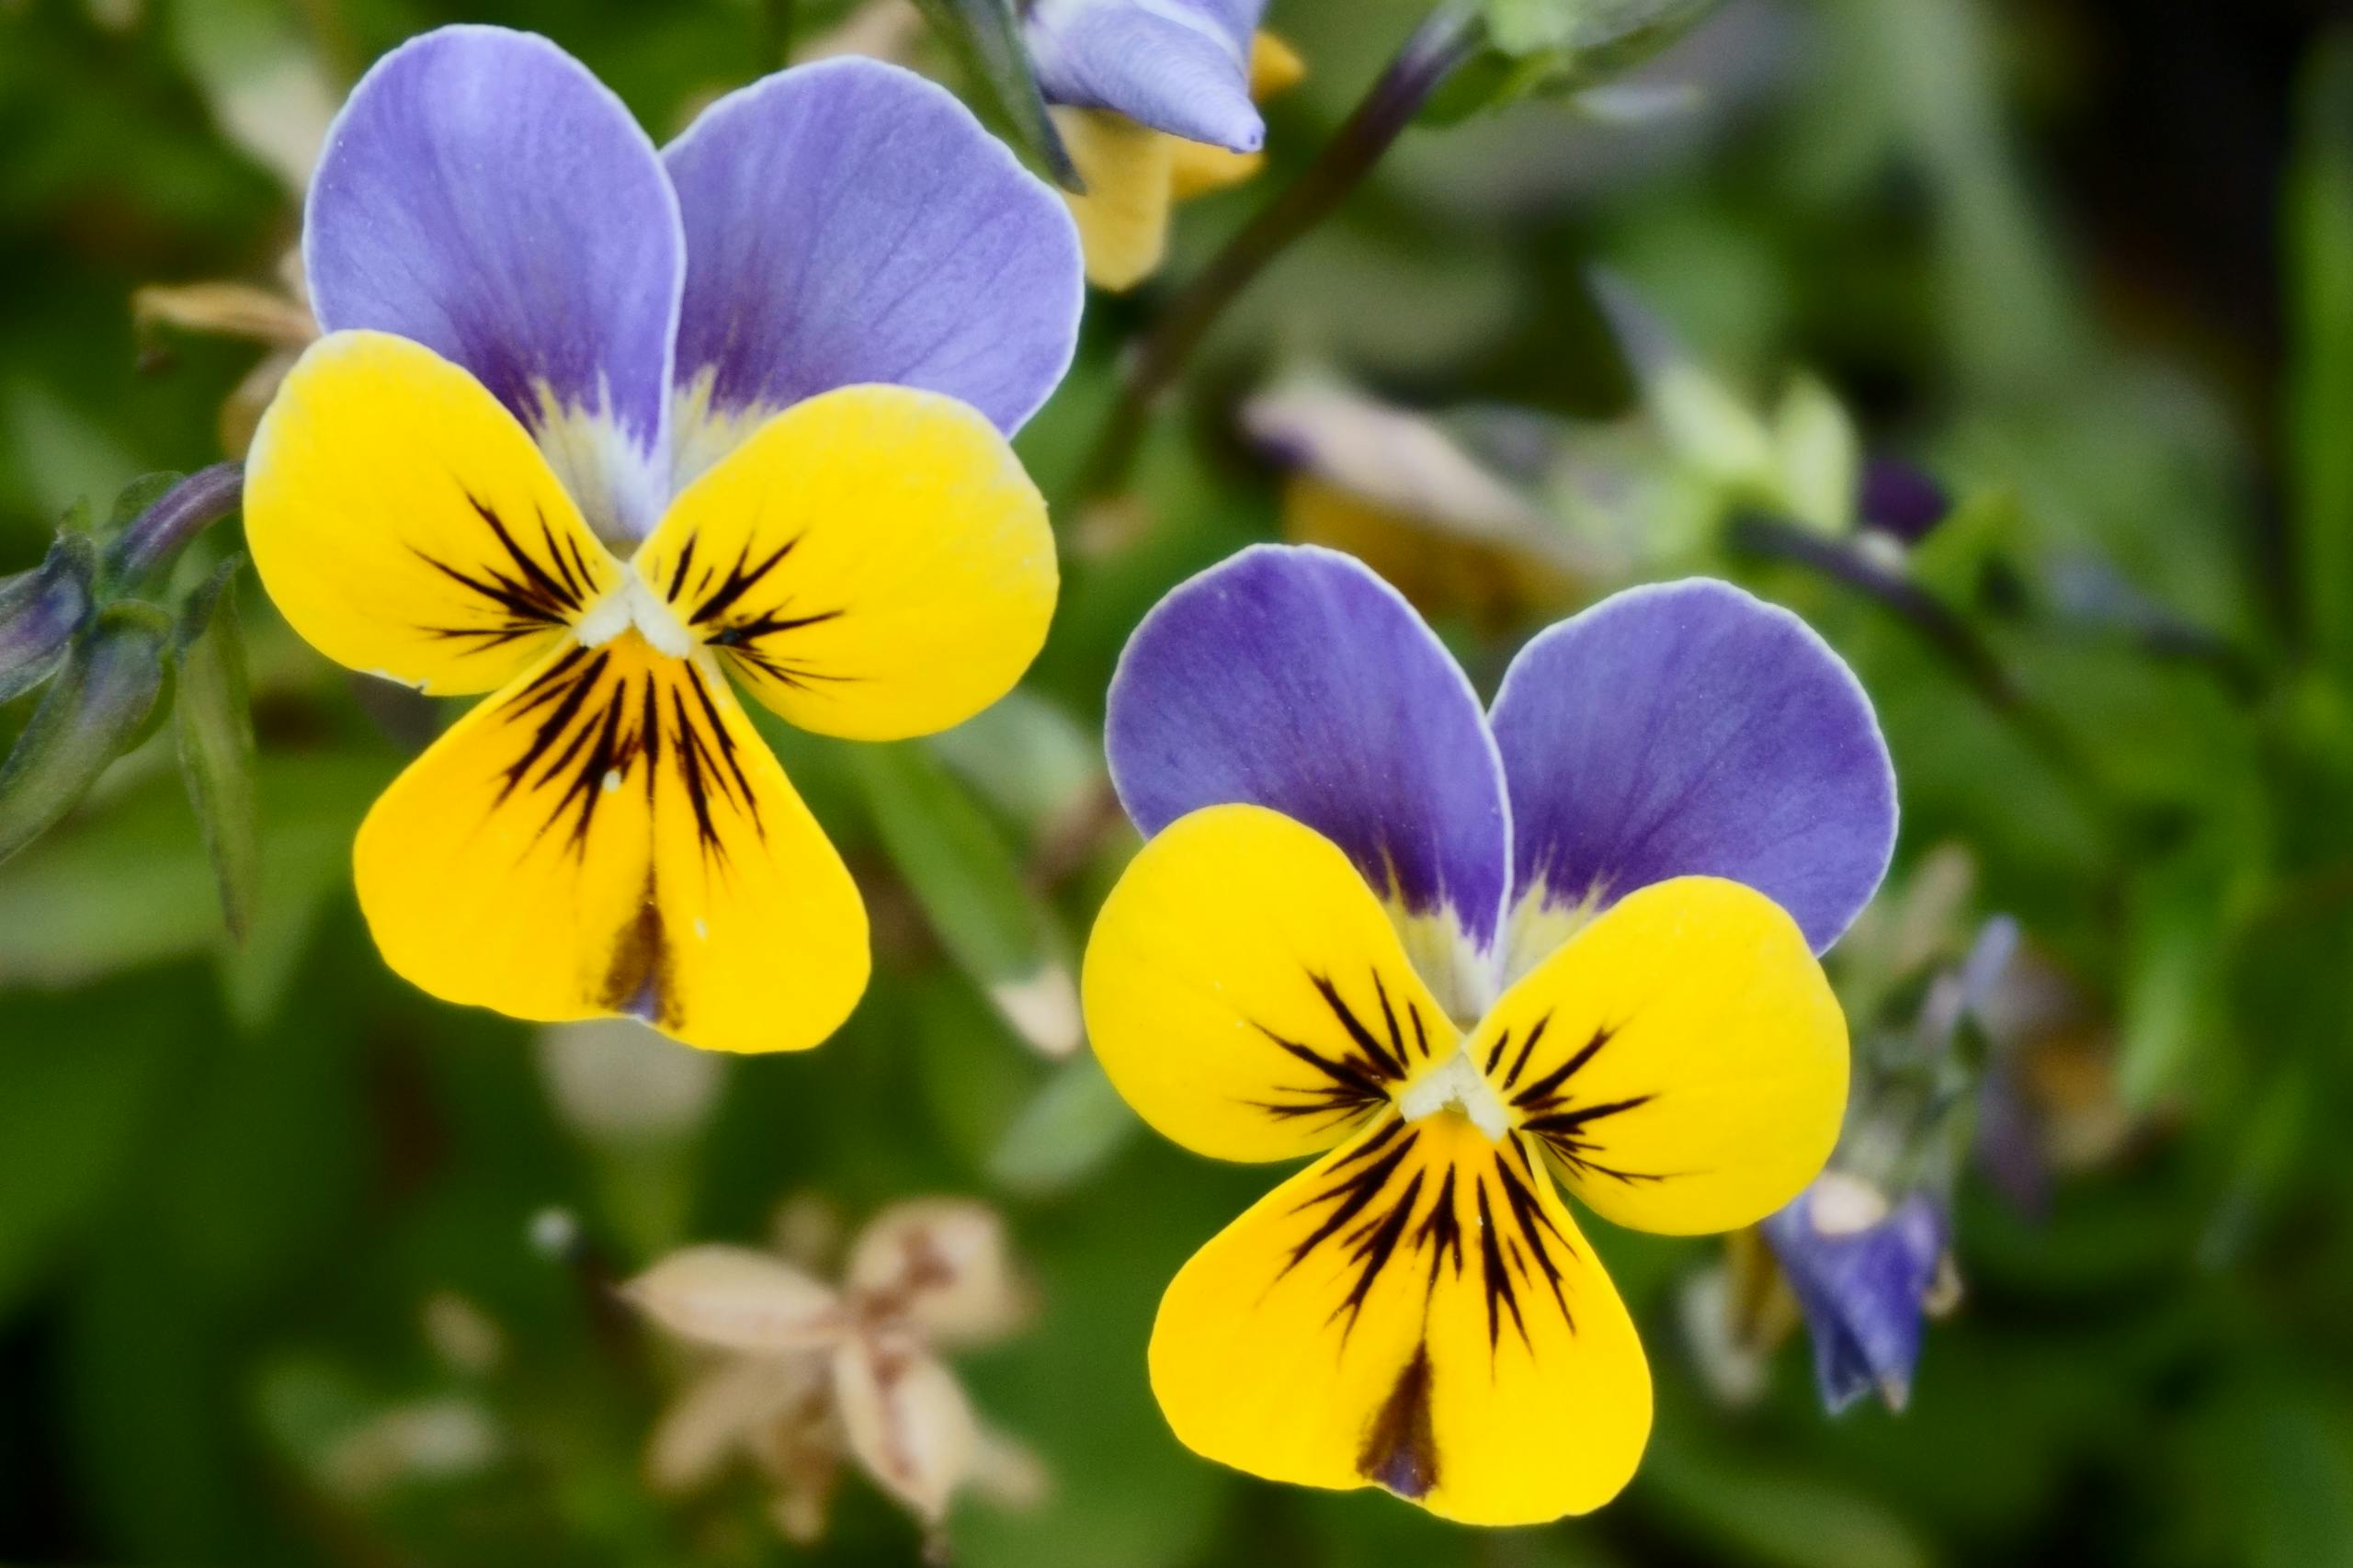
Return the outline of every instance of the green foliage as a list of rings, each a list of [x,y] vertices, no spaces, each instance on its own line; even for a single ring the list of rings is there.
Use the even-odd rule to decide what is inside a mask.
[[[916,5],[960,65],[983,92],[988,104],[1012,131],[1014,142],[1063,187],[1075,190],[1083,187],[1038,86],[1021,32],[1019,9],[1012,0],[915,0]]]
[[[242,943],[251,927],[259,887],[261,855],[260,828],[255,795],[256,751],[245,658],[233,595],[243,558],[232,558],[222,564],[186,605],[174,642],[175,715],[180,768],[219,883],[223,917],[232,935]]]
[[[973,1568],[1332,1568],[1392,1560],[1439,1568],[1895,1568],[2049,1560],[2194,1568],[2336,1568],[2353,1540],[2353,1170],[2340,1135],[2353,1109],[2353,40],[2291,7],[2034,7],[1967,0],[1813,0],[1705,19],[1694,0],[1485,0],[1483,49],[1361,187],[1238,299],[1155,412],[1132,494],[1098,509],[1072,496],[1137,335],[1229,233],[1304,167],[1430,6],[1422,0],[1277,0],[1267,17],[1311,66],[1300,90],[1270,104],[1267,172],[1178,212],[1169,272],[1133,297],[1094,296],[1077,365],[1018,449],[1055,504],[1063,592],[1039,669],[1012,699],[949,734],[883,748],[835,744],[759,721],[868,894],[877,979],[842,1034],[813,1053],[725,1062],[706,1117],[635,1143],[573,1119],[532,1028],[424,997],[384,970],[351,898],[352,835],[408,755],[455,711],[335,670],[236,579],[233,519],[141,585],[103,582],[103,551],[167,483],[125,476],[217,459],[222,403],[258,360],[252,345],[134,333],[132,290],[220,277],[275,288],[323,112],[369,58],[460,7],[278,0],[138,6],[52,0],[0,11],[0,637],[34,598],[63,631],[1,671],[0,1041],[0,1559],[15,1562],[848,1564],[911,1562],[915,1530],[854,1482],[817,1548],[785,1547],[746,1469],[682,1499],[643,1483],[645,1436],[687,1369],[616,1308],[613,1283],[676,1244],[767,1241],[786,1199],[821,1197],[850,1225],[911,1194],[979,1194],[1005,1210],[1038,1306],[1027,1332],[957,1365],[980,1412],[1037,1449],[1054,1484],[1032,1512],[959,1506],[949,1538]],[[1236,1477],[1186,1452],[1154,1408],[1142,1352],[1165,1280],[1275,1174],[1195,1159],[1140,1125],[1077,1039],[1071,1002],[1087,922],[1135,843],[1103,778],[1102,697],[1125,636],[1169,586],[1243,544],[1302,528],[1304,482],[1242,436],[1247,401],[1299,358],[1459,431],[1539,509],[1553,574],[1529,587],[1447,529],[1404,536],[1423,601],[1484,693],[1533,631],[1630,582],[1723,574],[1802,614],[1858,670],[1894,750],[1904,820],[1890,895],[1829,958],[1864,1062],[1909,1062],[1926,994],[1989,915],[2018,918],[2047,1030],[1965,1030],[2027,1111],[2040,1204],[2019,1208],[1965,1164],[1955,1193],[1960,1311],[1932,1327],[1908,1410],[1822,1416],[1798,1342],[1769,1357],[1754,1403],[1721,1403],[1694,1341],[1690,1287],[1717,1244],[1590,1231],[1642,1329],[1658,1393],[1654,1442],[1636,1485],[1594,1517],[1495,1537],[1447,1528],[1376,1494],[1313,1494]],[[510,2],[481,16],[547,32],[612,82],[660,141],[764,66],[766,5]],[[943,73],[1041,169],[1057,154],[1004,0],[933,0],[916,63]],[[1892,454],[1934,475],[1957,505],[1912,546],[1859,526],[1856,471]],[[849,18],[847,0],[795,0],[799,40]]]

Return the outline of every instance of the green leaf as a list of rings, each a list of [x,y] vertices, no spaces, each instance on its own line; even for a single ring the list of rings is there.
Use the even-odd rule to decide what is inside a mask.
[[[2123,942],[2118,1072],[2118,1095],[2128,1110],[2142,1115],[2186,1082],[2201,1051],[2216,1044],[2224,1026],[2221,1001],[2225,949],[2221,932],[2223,902],[2210,856],[2192,851],[2164,858],[2137,878],[2128,894]]]
[[[106,532],[110,536],[119,533],[156,504],[187,476],[177,472],[161,471],[143,474],[131,481],[118,492],[112,506]]]
[[[1675,42],[1714,10],[1720,0],[1484,0],[1486,45],[1434,94],[1422,117],[1432,123],[1451,124],[1530,96],[1568,94],[1597,86],[1637,66]]]
[[[1140,1125],[1090,1051],[1062,1064],[1017,1115],[987,1162],[987,1174],[998,1187],[1023,1196],[1044,1196],[1074,1187],[1096,1172],[1124,1146]]]
[[[112,761],[134,744],[161,688],[170,620],[161,610],[128,601],[104,608],[75,646],[0,769],[0,863],[6,860],[65,815]]]
[[[857,769],[880,839],[953,960],[987,994],[995,1007],[1024,1040],[1046,1055],[1066,1055],[1081,1043],[1077,993],[1052,913],[1024,881],[1012,851],[991,819],[927,745],[911,742],[857,748]]]
[[[207,852],[215,870],[223,918],[232,936],[242,945],[250,931],[260,877],[261,850],[255,781],[256,754],[244,653],[233,588],[244,561],[234,557],[222,564],[186,605],[176,638],[175,713],[179,764]]]
[[[213,871],[189,829],[182,790],[160,777],[33,846],[0,874],[0,987],[71,987],[156,961],[223,949]],[[257,778],[261,811],[272,825],[256,918],[244,949],[223,955],[223,982],[233,1016],[250,1028],[273,1015],[329,897],[348,883],[350,839],[370,800],[387,779],[389,766],[378,756],[304,755],[264,756]]]
[[[1059,706],[1029,691],[1016,690],[972,719],[933,738],[931,744],[941,759],[995,811],[1035,832],[1053,826],[1085,806],[1105,777],[1100,742]]]
[[[916,6],[966,73],[981,85],[1013,133],[1017,143],[1037,159],[1063,188],[1077,191],[1084,187],[1047,110],[1011,0],[916,0]]]
[[[2316,646],[2339,672],[2353,677],[2353,32],[2339,32],[2315,51],[2299,95],[2299,132],[2287,176],[2284,211],[2291,361],[2287,406],[2289,475],[2309,631]]]

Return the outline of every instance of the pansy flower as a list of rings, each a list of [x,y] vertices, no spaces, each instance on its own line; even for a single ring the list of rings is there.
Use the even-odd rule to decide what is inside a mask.
[[[746,1051],[815,1045],[847,1015],[870,971],[865,913],[846,869],[739,705],[735,687],[802,729],[865,740],[917,735],[954,724],[1007,690],[1040,647],[1058,583],[1045,506],[1006,441],[1067,368],[1083,289],[1073,225],[1055,199],[948,93],[891,65],[844,59],[780,73],[721,99],[662,152],[588,72],[542,38],[463,26],[413,40],[371,68],[335,121],[309,196],[303,240],[310,296],[325,335],[303,354],[258,430],[248,468],[247,539],[266,586],[296,631],[335,661],[438,694],[492,693],[404,772],[369,814],[355,846],[359,900],[386,961],[435,995],[547,1022],[627,1013],[694,1045]]]
[[[1256,547],[1176,589],[1135,632],[1110,690],[1108,742],[1116,786],[1148,841],[1105,903],[1086,959],[1085,1009],[1105,1070],[1146,1121],[1201,1154],[1245,1162],[1318,1156],[1194,1255],[1164,1296],[1148,1355],[1154,1389],[1178,1437],[1199,1453],[1268,1478],[1338,1489],[1377,1484],[1450,1518],[1490,1525],[1542,1521],[1607,1502],[1635,1471],[1652,1417],[1649,1373],[1631,1318],[1557,1188],[1620,1225],[1677,1234],[1748,1225],[1785,1204],[1821,1169],[1838,1135],[1849,1067],[1845,1023],[1815,958],[1859,911],[1884,872],[1895,829],[1893,772],[1870,705],[1843,663],[1797,619],[1719,582],[1691,581],[1621,593],[1532,640],[1484,712],[1462,673],[1398,594],[1350,558],[1313,548]]]
[[[1267,0],[1034,0],[1024,15],[1024,32],[1040,90],[1054,108],[1055,125],[1086,188],[1067,198],[1084,240],[1088,278],[1107,290],[1129,290],[1156,271],[1165,255],[1173,204],[1238,183],[1258,168],[1266,129],[1256,104],[1296,85],[1304,69],[1290,48],[1258,28]]]

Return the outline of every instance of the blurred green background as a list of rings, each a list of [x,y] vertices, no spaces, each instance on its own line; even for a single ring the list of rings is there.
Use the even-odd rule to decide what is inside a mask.
[[[961,1503],[947,1537],[974,1568],[1386,1563],[1538,1568],[1705,1563],[1821,1568],[2044,1562],[2319,1568],[2353,1560],[2353,41],[2321,0],[1738,0],[1628,85],[1420,129],[1227,315],[1153,426],[1130,494],[1082,498],[1073,486],[1130,343],[1167,291],[1093,297],[1080,363],[1020,447],[1059,509],[1065,593],[1050,649],[1016,701],[941,742],[864,752],[769,729],[875,907],[877,980],[848,1028],[812,1055],[714,1063],[584,1045],[422,997],[381,968],[353,906],[347,851],[358,814],[447,712],[365,689],[296,642],[246,579],[266,870],[254,929],[233,949],[166,736],[119,763],[71,821],[0,869],[0,1559],[12,1562],[622,1563],[911,1561],[919,1532],[861,1481],[845,1484],[821,1545],[786,1546],[748,1474],[683,1500],[647,1488],[642,1450],[680,1361],[612,1299],[611,1284],[685,1242],[764,1239],[788,1198],[858,1221],[907,1195],[970,1193],[1003,1209],[1039,1301],[1024,1333],[957,1362],[978,1407],[1044,1461],[1051,1493],[1026,1512]],[[1924,992],[1993,914],[2020,922],[2028,977],[1969,1066],[2027,1131],[1964,1173],[1955,1198],[1960,1311],[1933,1326],[1908,1410],[1823,1415],[1801,1343],[1781,1345],[1754,1398],[1731,1399],[1693,1284],[1722,1244],[1598,1234],[1657,1369],[1658,1431],[1633,1488],[1592,1519],[1482,1536],[1374,1494],[1310,1495],[1217,1471],[1169,1437],[1145,1388],[1142,1347],[1162,1283],[1267,1179],[1189,1157],[1140,1130],[1069,1040],[1067,976],[1094,905],[1133,846],[1099,780],[1101,693],[1127,631],[1168,585],[1247,541],[1288,534],[1347,541],[1405,581],[1486,688],[1530,631],[1623,584],[1699,570],[1731,576],[1806,615],[1858,668],[1891,735],[1905,819],[1885,905],[1832,961],[1863,1051],[1909,1037]],[[0,574],[33,566],[71,504],[218,459],[262,347],[132,312],[134,290],[224,278],[277,289],[319,127],[366,60],[441,20],[485,19],[547,31],[614,85],[659,138],[772,62],[781,10],[804,38],[842,19],[844,4],[424,4],[403,0],[0,0]],[[1310,78],[1270,108],[1270,169],[1182,211],[1169,278],[1184,278],[1328,136],[1418,14],[1406,0],[1275,0]],[[1454,454],[1410,504],[1345,455],[1292,473],[1251,438],[1303,384],[1341,447],[1368,404],[1443,434]],[[1860,528],[1851,500],[1862,454],[1908,460],[1951,494],[1954,513],[1915,545]],[[1466,468],[1518,497],[1503,525]]]

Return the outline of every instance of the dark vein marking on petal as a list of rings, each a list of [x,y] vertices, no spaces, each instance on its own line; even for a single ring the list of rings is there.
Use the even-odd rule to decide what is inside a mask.
[[[1434,1374],[1426,1342],[1419,1344],[1370,1426],[1357,1459],[1358,1473],[1402,1496],[1417,1500],[1426,1496],[1438,1483],[1438,1471],[1432,1392]]]
[[[607,1008],[636,1017],[648,1024],[676,1028],[682,1020],[673,984],[673,956],[656,895],[654,873],[650,869],[642,900],[633,920],[619,936],[598,1000]]]
[[[1560,1088],[1573,1078],[1617,1033],[1616,1026],[1598,1025],[1589,1040],[1563,1062],[1515,1095],[1513,1105],[1524,1108],[1552,1098]]]

